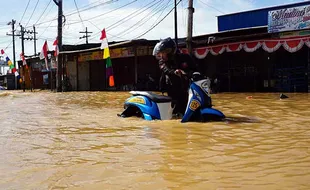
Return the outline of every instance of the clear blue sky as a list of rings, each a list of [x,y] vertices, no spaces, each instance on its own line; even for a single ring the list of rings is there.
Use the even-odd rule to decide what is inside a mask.
[[[98,33],[103,28],[107,28],[108,36],[109,41],[117,41],[136,38],[137,37],[151,39],[157,39],[169,36],[173,36],[174,32],[173,23],[173,14],[170,15],[155,28],[143,36],[140,36],[166,15],[173,5],[170,0],[76,0],[77,7],[81,10],[88,9],[77,14],[77,11],[74,0],[64,0],[64,12],[67,21],[64,27],[63,40],[65,44],[72,44],[85,43],[84,39],[80,40],[79,37],[82,36],[78,31],[83,31],[87,26],[89,31],[92,31],[90,42],[99,42],[100,34]],[[12,57],[12,48],[11,37],[5,35],[10,31],[10,26],[6,25],[11,19],[15,19],[19,23],[32,29],[33,24],[36,24],[39,39],[37,42],[37,52],[41,51],[44,40],[48,40],[49,50],[53,49],[52,43],[57,35],[56,28],[58,22],[54,19],[57,15],[57,8],[52,0],[2,0],[0,10],[2,14],[0,18],[0,49],[6,49],[7,54]],[[194,0],[195,13],[194,14],[194,35],[200,35],[217,31],[216,16],[236,12],[266,7],[299,2],[303,2],[303,0]],[[183,0],[178,7],[178,29],[180,38],[186,36],[186,16],[187,0]],[[26,49],[24,54],[31,55],[34,53],[32,41],[26,41],[25,44]],[[16,56],[18,61],[21,50],[20,39],[16,37]],[[106,13],[120,6],[124,7],[102,16],[103,13]],[[131,4],[124,6],[131,1]],[[29,1],[28,9],[26,8]],[[72,15],[69,13],[76,13]],[[19,29],[18,25],[15,26]]]

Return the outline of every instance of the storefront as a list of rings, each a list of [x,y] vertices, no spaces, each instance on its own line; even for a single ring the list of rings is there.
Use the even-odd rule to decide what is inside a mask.
[[[143,40],[141,41],[129,41],[110,45],[110,54],[112,63],[115,85],[112,89],[109,87],[106,75],[106,60],[103,59],[103,51],[99,49],[100,44],[94,44],[95,47],[91,48],[87,48],[82,46],[78,47],[66,47],[66,50],[62,53],[65,57],[66,71],[72,86],[72,90],[85,91],[92,90],[90,91],[113,90],[130,90],[137,89],[138,84],[140,79],[146,78],[147,75],[150,75],[154,78],[159,78],[159,72],[158,65],[152,54],[152,50],[156,42],[157,41],[151,41]],[[73,48],[78,50],[69,50]]]
[[[248,16],[248,19],[242,19],[246,22],[251,22],[249,18],[253,18],[253,24],[258,19],[266,21],[265,26],[256,25],[251,28],[242,28],[238,29],[241,21],[232,24],[225,30],[223,23],[219,23],[219,28],[224,30],[218,33],[192,38],[196,43],[196,48],[194,54],[204,74],[214,79],[217,78],[221,83],[220,91],[237,92],[247,91],[252,92],[308,92],[309,81],[310,45],[310,5],[305,3],[296,5],[292,4],[285,7],[275,7],[223,16],[218,20],[226,23],[228,20],[241,19]],[[265,24],[260,21],[258,24]],[[235,30],[230,31],[231,27]]]

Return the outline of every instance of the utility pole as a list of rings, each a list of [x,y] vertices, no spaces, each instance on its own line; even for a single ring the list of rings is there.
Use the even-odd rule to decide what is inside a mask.
[[[20,35],[19,35],[21,38],[22,51],[22,55],[25,56],[24,51],[24,30],[22,25],[20,25],[21,30],[20,31]],[[25,81],[25,68],[23,68],[23,90],[25,93],[25,84],[26,86]],[[29,70],[28,71],[29,73]]]
[[[25,32],[23,27],[24,26],[20,25],[20,29],[21,27],[20,31],[21,41],[22,49],[22,53],[25,57],[24,50],[24,32]]]
[[[24,30],[24,33],[31,34],[33,34],[33,38],[31,35],[31,37],[27,36],[29,37],[24,37],[24,40],[34,40],[34,55],[36,55],[36,40],[37,42],[36,36],[37,32],[35,30],[35,26],[33,26],[33,30],[32,31],[30,30]]]
[[[188,5],[188,20],[187,37],[187,48],[190,55],[192,55],[192,43],[193,27],[193,15],[194,11],[193,4],[193,0],[189,0]]]
[[[88,37],[89,37],[91,36],[87,34],[89,34],[93,32],[88,32],[87,28],[86,26],[86,31],[78,32],[81,33],[85,33],[86,35],[84,35],[81,37],[78,38],[81,39],[86,38],[86,44],[88,44]]]
[[[35,57],[37,53],[36,50],[36,39],[37,41],[36,37],[36,33],[37,35],[35,25],[33,25],[34,39],[34,53]]]
[[[62,24],[63,8],[63,4],[62,0],[53,0],[54,2],[58,7],[58,40],[59,52],[63,51],[62,50]],[[61,75],[63,58],[62,60],[62,54],[59,54],[58,57],[57,65],[57,69],[56,86],[57,92],[61,92],[62,90],[62,79]]]
[[[177,0],[174,0],[174,18],[175,32],[175,40],[176,46],[178,49],[178,41],[177,26]]]
[[[16,62],[15,47],[15,26],[16,20],[12,19],[12,21],[11,21],[7,24],[12,26],[12,34],[7,34],[8,36],[12,36],[13,46],[13,60],[14,68],[16,68]],[[17,79],[15,76],[15,89],[17,89]]]
[[[26,37],[26,39],[24,35],[26,33],[32,33],[32,31],[25,31],[25,29],[20,23],[20,29],[21,27],[20,32],[21,39],[22,51],[22,55],[25,56],[24,40],[31,40],[34,38],[30,37]],[[29,69],[28,67],[28,71],[30,83],[30,89],[32,93],[32,86],[33,88],[32,81],[32,76],[31,71],[32,67],[31,65]],[[25,86],[25,83],[24,84]]]

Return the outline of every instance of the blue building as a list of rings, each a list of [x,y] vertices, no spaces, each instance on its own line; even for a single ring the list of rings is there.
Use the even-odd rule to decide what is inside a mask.
[[[290,4],[265,8],[248,11],[230,14],[218,16],[218,31],[220,32],[234,30],[239,29],[243,29],[257,27],[267,27],[268,25],[268,15],[269,11],[292,8],[300,6],[310,5],[310,1],[307,1],[303,2],[291,4]]]

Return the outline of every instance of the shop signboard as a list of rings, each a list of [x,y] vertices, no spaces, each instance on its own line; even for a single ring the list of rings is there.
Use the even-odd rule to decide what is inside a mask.
[[[301,30],[310,28],[310,5],[304,5],[306,6],[301,6],[295,7],[276,10],[270,11],[268,13],[268,32],[271,33],[288,31]]]
[[[134,52],[133,48],[117,48],[115,49],[110,49],[110,52],[111,58],[117,58],[132,57],[134,56]]]
[[[134,48],[130,47],[125,47],[127,48],[122,48],[110,49],[110,57],[113,58],[117,58],[134,57],[135,55]],[[96,51],[94,52],[90,52],[80,53],[78,57],[78,61],[81,62],[96,60],[103,60],[103,51]],[[137,56],[140,56],[151,55],[153,47],[144,46],[140,46],[138,47],[137,48]]]
[[[94,60],[102,60],[103,58],[103,51],[96,51],[94,52],[90,52],[80,53],[78,57],[78,61],[81,62],[89,61]]]

